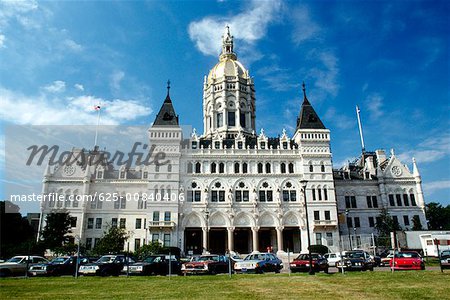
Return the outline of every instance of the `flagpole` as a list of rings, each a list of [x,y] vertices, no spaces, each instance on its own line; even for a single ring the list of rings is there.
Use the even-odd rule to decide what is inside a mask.
[[[94,147],[94,151],[96,149],[98,136],[98,129],[100,121],[100,112],[101,108],[100,106],[96,106],[98,107],[97,112],[97,121],[95,133]]]

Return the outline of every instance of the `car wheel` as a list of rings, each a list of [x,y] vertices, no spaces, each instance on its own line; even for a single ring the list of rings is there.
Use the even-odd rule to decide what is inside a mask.
[[[274,272],[276,273],[280,273],[280,269],[277,265]]]
[[[111,275],[107,269],[101,271],[101,276],[106,277]]]
[[[328,274],[329,273],[329,269],[327,268],[325,268],[324,271],[324,273]]]
[[[8,269],[3,269],[1,270],[0,271],[0,277],[7,277],[11,276],[11,271]]]

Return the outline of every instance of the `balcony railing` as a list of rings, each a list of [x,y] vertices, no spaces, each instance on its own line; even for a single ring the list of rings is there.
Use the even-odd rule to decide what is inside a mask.
[[[337,220],[314,220],[314,227],[317,228],[330,228],[337,227]]]
[[[175,222],[171,221],[149,221],[148,227],[173,227],[175,226]]]

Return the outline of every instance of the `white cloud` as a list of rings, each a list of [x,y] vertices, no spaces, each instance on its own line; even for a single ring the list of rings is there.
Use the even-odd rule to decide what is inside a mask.
[[[5,42],[6,38],[5,35],[1,34],[0,35],[0,48],[4,48],[5,46]]]
[[[277,63],[272,65],[260,68],[257,72],[258,75],[260,75],[263,81],[267,82],[267,87],[268,87],[276,91],[285,91],[294,89],[299,87],[300,83],[294,79],[292,79],[292,71],[289,69],[279,67]]]
[[[50,84],[43,87],[43,89],[49,92],[53,93],[57,93],[64,92],[66,87],[66,85],[64,81],[57,80]]]
[[[101,121],[101,125],[115,125],[149,115],[152,111],[149,107],[145,106],[134,100],[124,100],[120,99],[108,100],[92,96],[64,97],[65,98],[58,97],[54,98],[51,94],[45,94],[35,97],[24,95],[4,88],[0,88],[0,119],[17,124],[46,125],[53,125],[96,124],[96,118],[94,105],[101,103],[102,108]]]
[[[120,85],[125,76],[125,73],[122,71],[116,71],[111,75],[110,80],[110,87],[115,91],[121,90],[120,89]]]
[[[253,0],[249,5],[244,12],[228,17],[214,16],[208,16],[198,21],[190,22],[188,30],[191,40],[195,42],[197,48],[206,55],[211,55],[215,56],[219,54],[221,49],[221,37],[223,33],[225,25],[229,25],[231,33],[239,43],[241,43],[244,49],[265,36],[268,24],[276,20],[276,16],[281,7],[281,1],[259,1]]]
[[[425,192],[430,194],[439,190],[446,189],[450,189],[450,180],[442,180],[440,181],[432,181],[434,182],[423,183],[423,187]]]
[[[370,113],[370,117],[373,119],[377,119],[383,115],[384,113],[382,109],[383,105],[383,101],[384,99],[380,94],[376,93],[372,94],[370,94],[366,99],[365,104],[366,102],[366,106]]]
[[[308,75],[314,79],[314,85],[318,91],[316,99],[326,99],[328,95],[335,97],[338,93],[340,87],[337,80],[339,73],[338,63],[338,59],[335,54],[331,51],[325,51],[314,49],[307,55],[314,59],[318,60],[317,66],[310,69]],[[320,95],[321,92],[324,95]]]
[[[338,128],[347,130],[355,127],[355,120],[341,113],[337,112],[336,108],[332,107],[330,107],[326,112],[324,116],[324,120],[333,124]]]
[[[64,47],[68,49],[73,51],[74,52],[79,52],[83,50],[83,48],[82,46],[71,39],[65,39],[62,43]]]
[[[84,86],[82,84],[78,84],[78,83],[74,85],[75,88],[80,91],[84,91]]]
[[[302,5],[303,6],[297,8],[291,13],[291,18],[294,24],[294,28],[292,34],[292,40],[297,46],[305,41],[313,38],[317,39],[318,35],[321,30],[320,26],[312,20],[309,10],[306,6]]]
[[[426,139],[418,145],[414,146],[414,150],[410,150],[402,153],[398,155],[399,159],[403,161],[411,161],[414,156],[418,164],[425,163],[429,163],[437,161],[447,156],[450,156],[450,134],[446,133],[441,135],[434,136]]]
[[[38,5],[37,1],[19,1],[21,0],[16,1],[10,0],[12,1],[0,1],[0,28],[7,26],[12,19],[16,19],[22,24],[25,22],[21,22],[21,18],[23,18],[23,15],[29,13],[29,12],[37,9]]]

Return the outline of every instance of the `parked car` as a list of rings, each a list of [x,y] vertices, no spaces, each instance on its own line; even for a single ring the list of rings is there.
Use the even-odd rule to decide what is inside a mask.
[[[391,253],[386,256],[381,258],[380,261],[379,267],[380,266],[388,266],[390,265],[390,261],[391,261],[394,255],[395,254]]]
[[[25,276],[27,271],[27,261],[29,266],[35,264],[44,263],[48,263],[48,260],[43,257],[39,256],[15,256],[3,263],[0,263],[0,277],[17,276]]]
[[[169,275],[169,255],[163,254],[159,254],[146,257],[143,261],[130,264],[128,267],[128,273],[131,275]],[[181,274],[181,265],[180,260],[175,255],[170,256],[171,274]],[[125,273],[127,272],[127,267],[128,266],[124,265],[122,272]]]
[[[440,257],[442,269],[450,269],[450,250],[446,250],[441,252]]]
[[[423,260],[423,259],[418,252],[412,251],[404,251],[402,252],[396,253],[394,258],[390,261],[390,267],[394,269],[395,270],[425,270],[425,264]]]
[[[51,261],[47,263],[37,264],[30,266],[28,271],[29,275],[34,276],[52,276],[71,275],[75,275],[77,264],[77,256],[60,256],[62,257],[57,257]],[[78,266],[84,265],[90,262],[89,258],[85,257],[80,257],[78,262]]]
[[[190,262],[183,263],[181,267],[181,271],[183,275],[198,274],[212,274],[225,273],[229,272],[229,266],[228,257],[223,255],[203,255],[199,256],[195,256]]]
[[[243,261],[235,263],[234,269],[236,273],[251,273],[251,272],[255,273],[274,272],[279,273],[283,266],[282,261],[272,253],[261,253],[257,254],[250,254],[245,257]]]
[[[328,253],[324,255],[324,258],[326,258],[328,263],[330,267],[334,267],[336,266],[336,262],[341,260],[341,253],[339,252],[335,253]]]
[[[309,271],[310,265],[309,254],[300,254],[298,257],[293,260],[290,264],[290,268],[292,272],[305,272]],[[325,271],[323,272],[328,273],[329,265],[327,259],[326,259],[322,256],[319,254],[313,253],[311,254],[312,260],[312,269],[316,272]]]
[[[129,264],[136,262],[132,258],[121,255],[104,255],[94,263],[90,263],[80,266],[79,271],[79,275],[89,275],[112,276],[118,276],[122,270],[127,260]]]
[[[357,270],[364,271],[368,270],[373,271],[374,267],[374,261],[370,257],[367,252],[361,251],[347,251],[344,256],[342,261],[338,261],[336,264],[336,267],[341,270],[343,269],[349,271]]]

